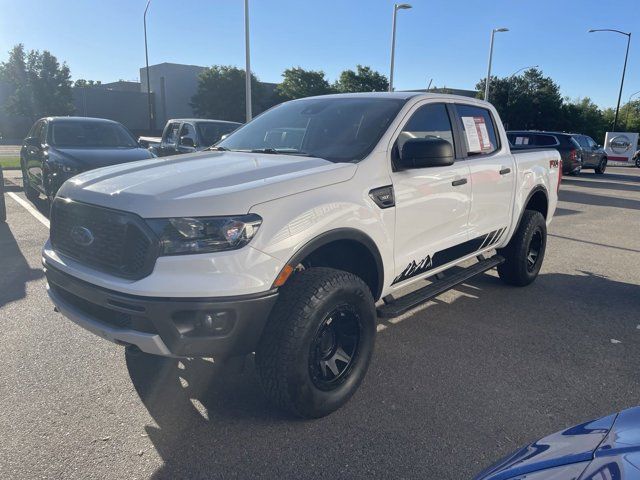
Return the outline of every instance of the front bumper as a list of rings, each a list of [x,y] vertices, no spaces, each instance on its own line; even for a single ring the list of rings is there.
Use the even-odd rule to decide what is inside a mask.
[[[48,283],[48,294],[59,311],[68,318],[84,328],[101,337],[121,345],[134,345],[147,353],[165,356],[184,357],[211,357],[223,359],[247,354],[255,350],[270,313],[277,299],[277,291],[273,290],[259,294],[244,295],[235,297],[194,298],[147,297],[124,294],[93,285],[53,268],[45,262],[45,272]]]

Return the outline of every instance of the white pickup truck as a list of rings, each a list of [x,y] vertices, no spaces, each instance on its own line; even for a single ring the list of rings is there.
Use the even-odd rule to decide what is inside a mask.
[[[302,417],[320,417],[337,409],[351,397],[364,377],[373,351],[377,317],[395,317],[477,274],[497,266],[499,276],[509,285],[526,286],[537,277],[545,252],[547,227],[556,207],[561,172],[560,157],[556,150],[533,150],[512,154],[497,112],[489,103],[456,96],[397,92],[322,96],[287,102],[269,110],[207,151],[182,156],[140,161],[90,171],[69,179],[60,189],[52,207],[50,239],[42,252],[49,294],[58,310],[72,321],[102,337],[148,354],[179,357],[208,357],[224,360],[255,353],[256,368],[266,395],[278,405]]]

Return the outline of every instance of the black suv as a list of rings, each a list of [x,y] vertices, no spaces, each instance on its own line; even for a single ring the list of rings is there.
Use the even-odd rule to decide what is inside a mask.
[[[585,135],[577,134],[572,137],[578,142],[581,147],[583,152],[582,159],[583,163],[582,168],[593,168],[596,174],[603,174],[606,169],[608,160],[606,153],[601,145],[597,144],[591,137]]]
[[[38,120],[31,129],[21,148],[20,157],[24,188],[27,198],[33,201],[43,194],[50,200],[54,197],[59,187],[69,178],[79,173],[96,168],[132,161],[152,158],[153,154],[140,146],[131,133],[121,124],[111,120],[81,117],[49,117]]]
[[[576,139],[574,134],[558,132],[532,131],[508,131],[507,135],[512,150],[520,150],[536,148],[553,148],[557,149],[561,156],[563,168],[563,174],[576,175],[580,172],[583,166],[583,158],[585,153],[579,142]]]

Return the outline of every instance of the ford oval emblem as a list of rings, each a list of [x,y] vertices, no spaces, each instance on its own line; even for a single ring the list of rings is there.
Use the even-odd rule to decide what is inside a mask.
[[[81,226],[73,226],[70,233],[72,239],[77,245],[85,247],[89,246],[93,243],[94,237],[91,231],[85,227]]]

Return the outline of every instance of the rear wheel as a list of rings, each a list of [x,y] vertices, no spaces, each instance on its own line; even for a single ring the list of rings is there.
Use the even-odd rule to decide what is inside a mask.
[[[497,252],[505,258],[505,262],[498,266],[498,272],[500,277],[505,283],[516,286],[526,286],[533,282],[539,273],[545,255],[547,234],[545,219],[539,211],[525,210],[518,229],[507,246]]]
[[[256,364],[260,382],[268,398],[279,407],[301,417],[316,418],[324,416],[336,410],[346,403],[358,388],[366,373],[373,350],[376,330],[374,301],[367,285],[358,277],[350,273],[329,268],[311,268],[294,275],[280,291],[280,296],[264,332],[256,353]]]
[[[595,169],[595,173],[598,174],[604,174],[607,166],[607,158],[605,157],[601,158],[598,165]]]

